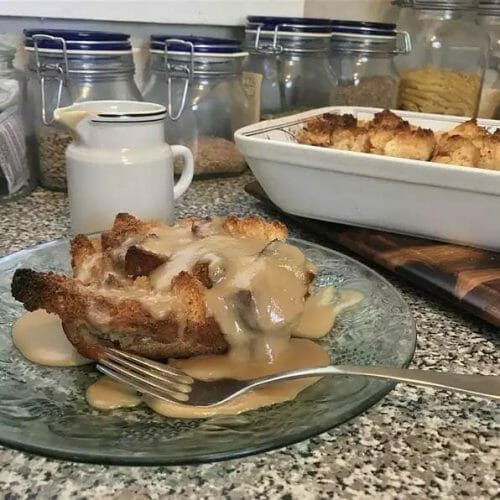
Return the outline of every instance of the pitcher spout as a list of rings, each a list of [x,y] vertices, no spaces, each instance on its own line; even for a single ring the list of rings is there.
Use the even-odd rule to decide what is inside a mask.
[[[89,122],[92,115],[89,111],[79,109],[74,105],[72,106],[57,108],[54,112],[54,119],[65,126],[70,129],[75,139],[86,143],[88,136]]]

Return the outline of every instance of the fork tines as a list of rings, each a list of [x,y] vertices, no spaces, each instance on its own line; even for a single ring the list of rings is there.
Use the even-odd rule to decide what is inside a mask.
[[[153,361],[133,354],[127,353],[111,348],[107,348],[104,355],[100,358],[97,367],[100,372],[116,380],[134,388],[139,392],[170,402],[187,402],[194,380],[184,373],[170,366]]]

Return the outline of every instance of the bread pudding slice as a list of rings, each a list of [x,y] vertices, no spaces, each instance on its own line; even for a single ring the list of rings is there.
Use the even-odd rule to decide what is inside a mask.
[[[208,218],[190,217],[170,226],[154,221],[144,222],[128,214],[118,214],[111,230],[96,238],[79,235],[71,242],[71,263],[74,277],[23,269],[16,270],[12,283],[12,295],[30,311],[41,308],[60,316],[68,339],[83,356],[97,360],[106,346],[112,346],[153,359],[225,353],[228,348],[228,328],[224,326],[226,308],[230,322],[239,324],[239,331],[246,328],[254,333],[261,328],[280,329],[297,320],[302,304],[310,294],[310,287],[315,271],[299,250],[285,243],[289,231],[279,222],[269,222],[254,216],[240,218],[233,216]],[[286,282],[287,293],[268,298],[271,288],[279,291],[281,278]],[[267,317],[267,307],[270,303],[274,308]]]
[[[204,287],[195,277],[183,271],[173,279],[171,293],[167,296],[155,293],[147,285],[119,283],[85,284],[78,280],[52,273],[37,272],[29,269],[20,269],[15,272],[12,284],[12,295],[24,304],[27,310],[32,311],[41,308],[60,316],[67,337],[81,355],[91,359],[98,359],[104,346],[115,347],[153,359],[172,357],[183,357],[201,354],[224,353],[227,349],[227,344],[215,320],[208,315],[204,298]]]

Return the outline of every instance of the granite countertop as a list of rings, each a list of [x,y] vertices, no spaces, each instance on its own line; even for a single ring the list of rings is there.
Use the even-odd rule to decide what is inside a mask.
[[[252,457],[196,466],[168,467],[131,467],[82,464],[48,459],[0,447],[0,497],[5,499],[38,498],[144,499],[173,498],[271,498],[294,499],[325,498],[335,496],[349,498],[457,498],[462,497],[491,498],[500,496],[500,431],[498,405],[492,401],[448,392],[400,386],[384,398],[382,402],[344,425],[302,443]],[[418,343],[413,366],[420,368],[437,368],[487,374],[498,373],[499,362],[498,333],[495,328],[432,298],[395,278],[384,274],[402,293],[410,306],[417,325]],[[61,237],[68,231],[68,209],[65,195],[38,189],[29,197],[0,206],[0,256],[22,248]],[[273,213],[245,193],[242,186],[252,178],[247,175],[239,178],[195,182],[179,205],[178,214],[236,213],[241,215],[251,212],[277,217]],[[307,239],[319,241],[307,232],[292,226],[292,233]]]

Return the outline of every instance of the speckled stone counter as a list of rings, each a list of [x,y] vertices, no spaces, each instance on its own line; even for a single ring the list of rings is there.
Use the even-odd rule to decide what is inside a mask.
[[[491,401],[458,394],[399,386],[379,404],[353,420],[331,431],[299,444],[252,457],[205,465],[177,467],[123,467],[82,464],[47,459],[0,447],[0,498],[11,499],[81,498],[98,499],[219,498],[300,499],[337,497],[342,498],[494,498],[500,496],[500,406]],[[438,368],[472,373],[497,374],[500,363],[498,332],[492,327],[417,291],[399,280],[384,274],[402,293],[410,305],[417,325],[418,343],[413,365],[420,368]],[[68,212],[66,196],[38,189],[27,198],[0,206],[0,255],[60,237],[68,231]],[[242,186],[252,178],[247,175],[239,178],[195,182],[178,207],[179,214],[238,213],[256,212],[268,216],[277,216],[244,193]],[[292,234],[318,241],[305,231],[292,226]]]

